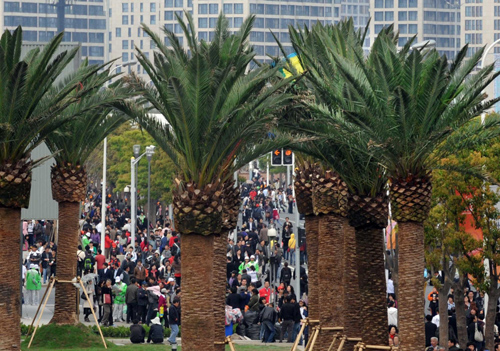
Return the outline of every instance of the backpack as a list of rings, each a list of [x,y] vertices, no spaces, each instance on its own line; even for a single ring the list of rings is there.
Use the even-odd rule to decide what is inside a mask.
[[[483,342],[484,338],[482,333],[478,328],[478,323],[475,323],[475,327],[474,340],[478,342]]]
[[[91,254],[86,254],[84,261],[84,269],[87,270],[91,270],[93,269],[92,256]]]
[[[282,280],[285,281],[290,281],[291,279],[291,273],[289,269],[285,269],[287,270],[282,270]]]

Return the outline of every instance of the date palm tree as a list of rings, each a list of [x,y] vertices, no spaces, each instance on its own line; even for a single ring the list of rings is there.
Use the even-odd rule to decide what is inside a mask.
[[[56,162],[51,171],[52,197],[58,202],[59,210],[58,270],[58,278],[65,280],[72,280],[77,275],[75,255],[79,239],[79,204],[85,199],[88,184],[86,171],[84,165],[89,156],[105,137],[111,133],[125,121],[124,115],[113,108],[113,104],[121,104],[130,96],[120,82],[104,88],[108,81],[115,76],[110,76],[110,64],[88,81],[87,84],[93,86],[93,90],[76,104],[68,107],[60,114],[71,120],[59,128],[55,132],[48,135],[46,143]],[[60,324],[73,324],[80,322],[75,308],[76,292],[73,286],[60,284],[56,290],[54,316],[50,322]],[[79,70],[86,70],[91,66],[85,61]],[[66,84],[63,82],[59,88],[54,89],[54,94]]]
[[[4,277],[21,277],[19,262],[21,258],[14,253],[18,252],[20,216],[21,208],[28,208],[30,195],[32,169],[44,160],[31,160],[31,152],[44,141],[46,137],[65,122],[66,118],[60,115],[61,111],[76,102],[87,93],[87,88],[74,93],[78,82],[83,81],[93,74],[92,70],[83,71],[55,94],[48,94],[55,81],[77,53],[77,49],[66,51],[58,49],[63,37],[62,33],[56,36],[42,48],[32,49],[21,59],[22,41],[22,30],[20,27],[12,32],[6,29],[0,40],[0,215],[0,241],[5,253],[0,258],[0,275]],[[0,349],[20,349],[20,299],[21,293],[19,283],[16,279],[6,279],[0,288],[3,302],[0,306],[0,313],[6,321],[0,332],[2,343]]]
[[[422,294],[422,270],[424,266],[424,234],[423,223],[427,217],[430,207],[432,184],[430,170],[437,164],[436,159],[442,157],[443,145],[468,129],[472,123],[477,126],[476,116],[496,103],[500,98],[485,100],[484,89],[500,74],[493,72],[493,65],[475,71],[484,50],[480,50],[466,59],[468,47],[464,46],[450,65],[446,56],[440,56],[437,51],[428,49],[412,50],[412,41],[399,50],[397,46],[397,38],[390,29],[380,32],[367,58],[360,55],[355,63],[333,52],[332,56],[338,73],[346,83],[335,102],[342,114],[342,118],[336,118],[338,129],[357,130],[369,140],[367,147],[383,167],[388,180],[392,215],[398,223],[399,267],[399,287],[398,292],[399,328],[403,350],[414,350],[424,347],[424,330],[423,315],[424,298]],[[488,123],[481,128],[488,128]]]
[[[166,122],[149,117],[147,112],[128,111],[137,116],[141,126],[150,133],[160,146],[170,157],[176,166],[178,174],[173,192],[174,217],[177,230],[181,233],[182,249],[182,326],[183,348],[194,351],[223,350],[225,290],[224,274],[225,260],[220,254],[220,243],[225,241],[225,220],[233,221],[236,214],[227,215],[230,207],[234,208],[236,200],[229,181],[235,171],[250,161],[285,142],[285,138],[269,139],[267,133],[276,123],[276,116],[289,99],[288,95],[280,92],[291,80],[278,81],[270,84],[277,75],[280,68],[263,65],[248,71],[249,64],[254,60],[255,52],[249,44],[249,36],[254,20],[253,16],[248,18],[236,33],[230,34],[227,21],[221,14],[216,25],[214,39],[209,43],[197,40],[193,17],[186,12],[187,24],[178,18],[179,23],[183,30],[189,51],[184,49],[175,34],[167,30],[164,32],[172,48],[167,47],[162,39],[147,27],[143,26],[158,48],[152,61],[138,49],[137,58],[148,74],[153,86],[149,86],[137,76],[131,76],[127,82],[143,95],[145,101],[165,117]]]

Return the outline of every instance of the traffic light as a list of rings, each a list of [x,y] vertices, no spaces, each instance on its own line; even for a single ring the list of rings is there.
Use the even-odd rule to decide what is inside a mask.
[[[272,152],[271,163],[274,166],[281,166],[282,164],[282,149],[276,149]]]
[[[293,163],[293,153],[291,149],[284,149],[283,152],[283,165],[292,165]]]

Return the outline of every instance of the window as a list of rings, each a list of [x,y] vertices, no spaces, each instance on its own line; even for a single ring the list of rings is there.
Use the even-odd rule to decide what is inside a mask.
[[[418,6],[418,0],[409,0],[409,6],[407,7],[412,8],[417,8]]]
[[[208,39],[208,32],[198,32],[198,39],[201,40],[207,41]]]
[[[150,18],[150,24],[152,25],[156,25],[156,15],[151,15]]]
[[[28,3],[23,2],[22,5],[22,12],[25,13],[37,13],[37,4],[35,3]],[[85,8],[86,10],[86,5]]]
[[[255,51],[257,55],[263,56],[264,54],[264,46],[259,45],[255,45],[254,48]]]
[[[293,26],[294,24],[294,19],[281,18],[281,29],[286,29],[290,26]]]
[[[375,11],[375,13],[374,17],[375,21],[383,21],[384,13],[385,12],[379,11]]]
[[[201,14],[208,14],[208,5],[206,4],[199,4],[198,7],[198,13]]]
[[[282,5],[281,8],[281,15],[295,15],[295,6],[291,5]]]
[[[224,4],[223,7],[223,12],[226,14],[232,14],[233,12],[233,8],[232,4]]]
[[[264,14],[265,12],[264,4],[250,4],[250,11],[251,13],[260,14]]]
[[[406,44],[408,40],[408,38],[406,37],[400,37],[398,40],[398,46],[402,47],[402,46],[406,45]]]
[[[215,28],[216,26],[217,18],[210,18],[209,21],[209,28]]]
[[[234,20],[234,28],[240,28],[242,26],[243,22],[243,17],[235,17]]]
[[[128,62],[129,58],[129,57],[128,53],[124,52],[123,54],[122,52],[122,62]]]
[[[254,28],[262,28],[266,27],[264,25],[264,18],[255,18]]]
[[[92,46],[91,45],[88,49],[88,56],[94,57],[97,56],[104,56],[104,47]],[[124,62],[128,61],[129,60],[125,60]]]
[[[276,46],[266,46],[265,49],[266,54],[275,57],[279,55],[279,48]]]
[[[265,35],[265,42],[270,43],[275,43],[276,41],[273,36],[271,32],[266,32]],[[278,37],[279,39],[279,33],[275,33]]]
[[[394,12],[392,11],[389,11],[385,12],[385,21],[394,21]]]
[[[290,43],[291,41],[289,32],[282,32],[280,36],[280,41],[283,43]]]
[[[122,40],[122,50],[128,50],[129,48],[129,41],[127,40]]]
[[[102,19],[89,19],[89,28],[92,29],[106,29],[106,20]],[[85,20],[84,20],[82,21],[87,21]]]
[[[90,33],[88,34],[89,42],[94,43],[104,43],[104,33]],[[74,33],[74,35],[77,34],[79,33]]]
[[[417,34],[418,29],[417,24],[409,24],[408,27],[409,34]]]
[[[156,49],[156,45],[154,41],[152,40],[150,40],[150,49],[152,50]]]
[[[173,11],[165,11],[164,14],[164,20],[173,20]]]
[[[52,6],[48,4],[41,4],[43,3],[39,4],[39,13],[50,14],[50,13],[54,14],[56,13],[56,9],[55,6]],[[7,4],[7,3],[8,2],[4,3]],[[6,9],[5,11],[7,11]]]
[[[132,36],[131,32],[132,34],[131,29],[129,26],[128,31],[128,37],[131,37]]]
[[[140,3],[140,12],[143,12],[144,8],[143,3]],[[166,2],[167,4],[167,0],[165,2],[165,7],[167,7]]]
[[[234,4],[234,13],[237,14],[243,14],[243,4]]]
[[[129,10],[129,4],[127,3],[122,3],[122,12],[127,13]]]
[[[118,38],[121,37],[121,28],[118,27],[117,29],[116,27],[115,36],[116,37]]]
[[[209,4],[209,13],[212,14],[218,14],[219,10],[218,12],[218,4]]]
[[[405,24],[400,24],[398,25],[398,29],[400,33],[401,34],[407,34],[408,32],[408,26]]]
[[[183,0],[175,0],[174,5],[175,3],[175,7],[183,8]]]
[[[37,31],[32,31],[24,30],[22,33],[22,37],[23,41],[31,41],[36,42],[37,40]]]
[[[88,33],[74,32],[73,35],[73,39],[72,39],[74,42],[85,43],[88,41],[87,34]]]
[[[435,21],[436,19],[436,12],[432,11],[424,11],[424,20],[429,21]]]
[[[173,32],[173,24],[165,24],[164,26],[167,31]]]
[[[384,26],[381,23],[380,25],[376,25],[374,26],[375,34],[377,34],[382,30]]]
[[[19,2],[5,2],[4,5],[4,11],[7,12],[20,12],[20,7]]]
[[[252,31],[250,34],[250,40],[253,42],[264,42],[264,32],[258,32]],[[271,33],[267,33],[265,34],[269,34]]]
[[[375,0],[375,8],[383,8],[384,0]]]
[[[432,24],[424,24],[423,30],[424,32],[424,34],[436,34],[436,25]]]
[[[174,7],[173,6],[173,0],[165,0],[164,4],[165,6],[163,7],[168,8]]]
[[[407,8],[408,6],[408,0],[399,0],[398,3],[399,8]]]
[[[201,28],[208,28],[208,19],[206,18],[199,18],[198,21],[198,27]]]
[[[309,27],[310,26],[309,24],[309,20],[299,19],[297,19],[296,22],[297,27],[303,28],[305,26]]]
[[[57,27],[57,19],[53,17],[40,17],[39,22],[39,26],[42,27],[48,27],[52,28],[53,27]],[[9,26],[10,24],[7,23],[7,18],[13,16],[5,16],[5,25]],[[19,20],[17,24],[11,24],[16,26],[19,24]]]
[[[89,8],[89,15],[104,16],[105,14],[104,10],[102,6],[94,6],[90,5]]]
[[[129,16],[125,15],[123,15],[122,18],[122,25],[128,25],[129,23]]]
[[[144,46],[143,45],[143,40],[140,40],[140,49],[142,50]]]
[[[87,24],[87,19],[73,18],[65,18],[65,27],[68,28],[83,29],[87,29],[88,25]]]
[[[494,9],[494,15],[496,16],[500,16],[500,6],[495,6]]]
[[[496,30],[500,30],[500,20],[494,20],[494,29]]]
[[[399,11],[398,14],[398,20],[401,21],[406,21],[408,17],[408,13],[405,11]]]
[[[269,18],[265,19],[265,28],[275,29],[279,28],[279,19],[278,19]]]
[[[385,0],[385,8],[394,8],[394,0]]]
[[[130,5],[131,12],[134,12],[134,4],[132,1]]]
[[[279,14],[279,10],[278,5],[265,5],[265,13],[271,15],[277,15]]]
[[[55,36],[55,32],[53,31],[40,31],[39,34],[39,39],[41,42],[45,42],[50,40]]]
[[[150,3],[150,12],[156,12],[156,3]]]
[[[411,21],[417,21],[418,13],[417,11],[409,11],[408,14],[408,19]]]

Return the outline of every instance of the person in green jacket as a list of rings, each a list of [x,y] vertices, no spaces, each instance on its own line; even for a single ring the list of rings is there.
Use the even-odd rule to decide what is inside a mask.
[[[25,301],[25,305],[38,305],[40,300],[39,295],[40,290],[42,285],[41,280],[41,276],[39,272],[39,266],[35,264],[32,264],[27,272],[26,277],[26,287],[27,295]]]
[[[115,279],[116,282],[113,288],[113,292],[115,296],[113,303],[113,319],[117,322],[125,322],[123,315],[124,308],[125,302],[125,298],[127,289],[127,285],[122,282],[120,277],[118,275]]]
[[[82,238],[82,246],[83,250],[87,251],[87,246],[89,246],[90,240],[90,234],[88,231]]]

